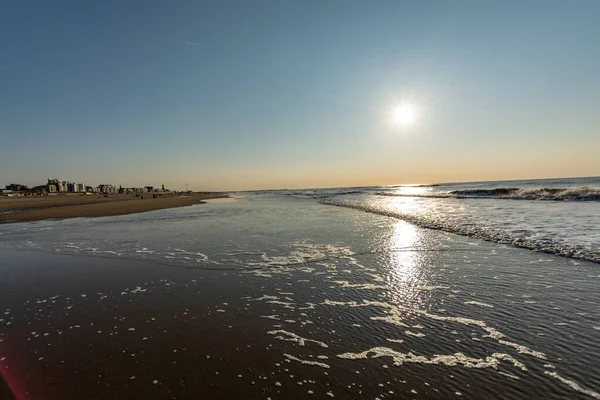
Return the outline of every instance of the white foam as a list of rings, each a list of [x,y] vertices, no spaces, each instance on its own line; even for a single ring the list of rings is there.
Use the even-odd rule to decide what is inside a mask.
[[[276,330],[267,332],[270,335],[279,335],[275,338],[286,341],[290,341],[298,343],[300,346],[304,346],[307,342],[311,342],[316,344],[324,348],[328,348],[328,345],[322,342],[316,340],[304,338],[294,333],[283,330]]]
[[[440,289],[449,289],[449,287],[448,286],[436,285],[418,285],[420,286],[415,286],[414,289],[426,291]]]
[[[515,380],[520,380],[520,378],[512,374],[507,373],[503,372],[499,372],[499,374],[503,375]]]
[[[574,390],[587,395],[591,397],[596,399],[600,399],[600,393],[594,391],[589,389],[585,389],[576,382],[572,380],[563,377],[555,372],[545,371],[545,375],[546,374],[560,381],[570,387]]]
[[[279,301],[280,300],[269,300],[265,302],[271,304],[276,304],[281,305],[285,308],[293,310],[295,309],[294,304],[295,306],[295,303]]]
[[[499,343],[503,345],[515,348],[519,353],[526,354],[542,359],[546,359],[546,357],[544,353],[532,350],[526,346],[520,345],[516,343],[510,342],[503,340],[498,340]]]
[[[431,358],[413,354],[412,352],[406,353],[398,352],[386,347],[375,347],[360,353],[346,353],[338,355],[338,358],[355,360],[356,359],[367,359],[369,354],[374,354],[371,358],[388,357],[392,358],[394,365],[399,366],[405,363],[436,364],[440,364],[448,366],[455,366],[460,365],[470,368],[490,368],[497,369],[500,360],[509,361],[516,367],[526,371],[526,367],[521,363],[508,354],[502,353],[495,353],[489,356],[484,359],[468,357],[461,353],[457,353],[450,355],[435,355]]]
[[[389,290],[389,286],[377,285],[372,284],[368,283],[362,284],[352,284],[347,281],[334,281],[334,283],[341,285],[342,288],[352,288],[368,290],[378,290],[380,289],[385,290]]]
[[[355,307],[366,306],[363,304],[359,304],[355,301],[350,301],[346,302],[340,301],[334,301],[327,299],[325,299],[321,304],[325,305],[340,306],[346,306]]]
[[[262,296],[258,298],[249,299],[249,301],[255,301],[272,300],[276,300],[280,297],[276,296],[262,295],[264,296]]]
[[[484,307],[492,308],[495,306],[486,303],[475,301],[467,301],[463,304],[476,305]]]
[[[267,315],[265,316],[261,316],[259,317],[269,319],[276,320],[280,320],[279,315]]]
[[[293,361],[300,362],[301,364],[308,365],[317,366],[328,369],[331,367],[329,365],[321,362],[317,362],[305,360],[303,360],[288,354],[282,354],[288,359]]]

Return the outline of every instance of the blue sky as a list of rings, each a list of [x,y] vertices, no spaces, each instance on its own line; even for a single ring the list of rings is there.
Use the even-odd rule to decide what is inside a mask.
[[[91,184],[110,183],[127,186],[153,184],[181,188],[187,183],[196,190],[337,186],[600,175],[600,54],[598,50],[600,2],[596,1],[274,1],[100,1],[3,1],[0,12],[0,186],[10,183],[41,184],[49,176]],[[393,125],[389,109],[399,103],[410,103],[418,114],[414,124],[404,127]]]

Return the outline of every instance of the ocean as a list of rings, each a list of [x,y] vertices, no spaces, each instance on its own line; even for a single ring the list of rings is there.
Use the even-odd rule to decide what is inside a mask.
[[[350,398],[355,399],[529,399],[600,399],[600,178],[565,179],[243,192],[201,205],[122,216],[0,225],[0,368],[5,387],[0,393],[19,399],[143,398],[218,399]]]
[[[299,196],[310,196],[325,204],[341,206],[398,218],[422,227],[450,232],[466,236],[594,262],[600,262],[600,177],[574,178],[456,183],[432,185],[405,185],[355,188],[321,189],[294,191],[278,191],[277,193]]]

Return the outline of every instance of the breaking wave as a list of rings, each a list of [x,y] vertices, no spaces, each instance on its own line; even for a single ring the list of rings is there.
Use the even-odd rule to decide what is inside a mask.
[[[575,201],[600,201],[600,188],[596,187],[585,187],[563,188],[497,188],[493,189],[457,190],[450,193],[457,197],[482,197],[516,199],[533,200]]]
[[[343,207],[400,219],[424,228],[443,231],[492,242],[511,245],[517,247],[550,254],[592,262],[600,263],[600,252],[591,249],[579,248],[559,241],[546,238],[536,238],[519,235],[511,232],[494,229],[480,225],[469,223],[464,224],[434,215],[421,215],[409,214],[394,210],[387,209],[376,205],[348,199],[339,200],[339,198],[329,197],[319,199],[320,203],[334,206]]]
[[[382,192],[378,193],[379,195],[397,197],[422,197],[445,198],[483,198],[521,200],[569,201],[600,201],[600,187],[596,187],[582,186],[583,187],[561,188],[504,188],[504,187],[489,189],[475,189],[457,190],[446,192],[419,194],[409,194]]]

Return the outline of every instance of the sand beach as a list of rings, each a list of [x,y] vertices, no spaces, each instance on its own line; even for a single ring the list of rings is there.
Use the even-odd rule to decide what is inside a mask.
[[[310,197],[256,195],[161,211],[92,219],[85,218],[0,225],[0,399],[18,399],[217,399],[393,399],[590,399],[599,398],[597,334],[600,328],[597,298],[599,276],[596,264],[419,227],[389,216],[318,203]],[[153,203],[153,199],[126,202]]]
[[[0,210],[5,210],[0,215],[0,224],[15,222],[36,221],[48,219],[61,219],[83,217],[97,217],[137,213],[200,204],[203,200],[228,197],[223,193],[204,192],[206,193],[194,193],[182,195],[174,193],[162,194],[154,199],[150,192],[142,197],[130,195],[110,195],[106,197],[102,195],[71,195],[12,197],[0,197]]]

